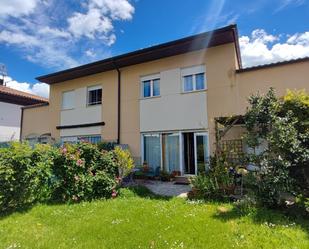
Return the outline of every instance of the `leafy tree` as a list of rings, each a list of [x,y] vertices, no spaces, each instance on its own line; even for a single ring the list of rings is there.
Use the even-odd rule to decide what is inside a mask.
[[[249,107],[245,116],[245,120],[247,131],[247,142],[250,147],[254,148],[266,142],[267,146],[264,152],[259,155],[250,155],[250,161],[254,162],[261,167],[260,171],[255,178],[255,185],[254,189],[259,200],[263,203],[270,206],[275,206],[280,204],[280,197],[283,192],[288,192],[293,193],[295,184],[289,173],[293,167],[308,167],[309,159],[309,95],[304,91],[288,91],[285,97],[280,99],[276,97],[274,90],[270,89],[264,96],[258,95],[254,95],[249,98]]]

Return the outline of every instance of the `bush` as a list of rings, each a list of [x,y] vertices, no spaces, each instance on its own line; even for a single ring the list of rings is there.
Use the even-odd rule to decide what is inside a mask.
[[[19,208],[32,204],[38,201],[45,201],[50,198],[51,192],[49,185],[49,181],[51,176],[53,161],[53,152],[52,147],[45,145],[36,145],[33,150],[28,144],[12,143],[9,147],[0,149],[0,210],[3,211]]]
[[[234,179],[234,174],[230,167],[226,157],[224,153],[216,158],[215,157],[211,158],[210,168],[208,172],[190,178],[190,182],[192,187],[192,192],[190,196],[191,198],[202,199],[214,199],[216,200],[225,199],[228,195],[233,193],[235,188]]]
[[[282,194],[294,194],[297,188],[303,192],[305,188],[309,189],[308,180],[304,179],[304,174],[298,174],[299,170],[292,170],[295,169],[308,168],[309,162],[309,139],[309,95],[304,91],[296,92],[288,91],[287,95],[282,99],[276,97],[273,89],[263,96],[251,96],[249,100],[250,107],[245,116],[245,123],[248,131],[247,138],[247,142],[250,147],[254,148],[258,146],[264,141],[267,145],[266,150],[259,155],[251,156],[251,162],[260,166],[260,171],[255,174],[256,176],[253,180],[253,191],[260,204],[273,207],[277,207],[283,204],[281,198]],[[292,176],[291,171],[293,175],[302,178],[295,181]]]
[[[116,174],[117,170],[114,158],[112,152],[100,152],[96,146],[89,143],[79,143],[76,145],[66,144],[57,151],[58,152],[54,162],[53,175],[54,179],[53,184],[54,191],[53,192],[53,199],[60,201],[74,201],[89,200],[97,198],[107,198],[111,196],[113,190],[116,186]]]
[[[38,202],[57,201],[67,201],[71,202],[101,198],[108,198],[117,196],[117,188],[119,184],[118,177],[118,167],[120,167],[125,175],[132,166],[133,161],[128,151],[123,151],[119,148],[114,151],[100,151],[97,146],[89,143],[67,144],[59,148],[48,145],[37,145],[33,148],[27,143],[11,143],[8,148],[0,148],[0,211],[6,211],[24,207]]]
[[[129,175],[134,167],[134,162],[132,157],[128,150],[124,150],[122,149],[118,146],[116,146],[113,152],[117,168],[118,168],[120,180],[128,175]]]
[[[99,142],[97,145],[97,146],[99,150],[110,151],[114,150],[117,144],[115,142],[111,142],[101,141],[103,142]]]

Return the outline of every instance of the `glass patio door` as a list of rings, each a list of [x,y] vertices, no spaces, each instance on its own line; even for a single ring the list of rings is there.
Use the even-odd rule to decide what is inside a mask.
[[[180,157],[179,150],[180,152],[179,145],[179,133],[172,133],[168,134],[162,134],[162,141],[163,165],[163,169],[168,172],[171,173],[174,171],[180,171]]]
[[[194,134],[195,152],[195,174],[204,172],[208,169],[209,155],[208,135],[207,133],[196,133]]]

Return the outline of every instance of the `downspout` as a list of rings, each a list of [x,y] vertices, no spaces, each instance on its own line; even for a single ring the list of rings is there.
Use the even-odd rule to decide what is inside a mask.
[[[117,69],[118,81],[118,90],[117,107],[117,144],[120,144],[120,138],[121,120],[121,105],[120,101],[121,95],[121,72],[119,68],[116,64],[114,61],[114,64],[116,71]]]
[[[23,114],[24,110],[22,106],[21,108],[21,113],[20,128],[20,136],[19,140],[21,143],[22,139],[22,135],[23,121]]]

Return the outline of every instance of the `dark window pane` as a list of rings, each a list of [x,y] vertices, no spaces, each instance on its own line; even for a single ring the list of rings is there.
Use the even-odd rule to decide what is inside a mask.
[[[146,97],[150,97],[151,95],[151,90],[150,81],[143,81],[143,96]]]
[[[88,92],[88,105],[92,105],[101,104],[102,100],[102,89],[95,89],[97,90],[92,90]]]

